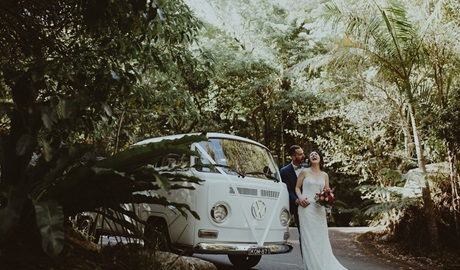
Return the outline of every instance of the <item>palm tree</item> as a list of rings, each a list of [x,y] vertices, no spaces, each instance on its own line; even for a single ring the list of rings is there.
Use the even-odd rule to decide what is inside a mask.
[[[417,111],[419,106],[416,92],[419,81],[417,72],[422,72],[426,58],[425,52],[421,49],[425,37],[426,27],[413,22],[408,16],[406,8],[399,3],[389,2],[385,8],[374,2],[364,3],[351,3],[341,6],[334,2],[330,2],[324,6],[326,23],[332,22],[333,27],[342,31],[344,36],[334,49],[327,56],[329,64],[333,64],[337,67],[351,61],[358,61],[359,66],[378,67],[378,75],[373,79],[390,82],[402,99],[410,124],[412,134],[405,134],[412,137],[414,144],[419,167],[426,176],[426,170],[422,139],[419,134],[419,121]],[[422,189],[422,199],[427,218],[430,243],[432,250],[437,250],[439,246],[438,232],[428,178],[425,176],[425,185]],[[302,65],[312,65],[316,59],[312,59]],[[320,62],[325,62],[323,56]],[[431,22],[427,19],[426,23]]]

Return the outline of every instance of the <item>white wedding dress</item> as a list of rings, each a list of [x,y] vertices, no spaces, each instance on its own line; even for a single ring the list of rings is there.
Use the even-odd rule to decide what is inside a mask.
[[[316,179],[309,175],[303,180],[303,197],[308,199],[311,204],[305,208],[299,206],[298,210],[300,223],[300,232],[302,253],[304,269],[309,270],[333,270],[346,269],[336,258],[333,253],[329,239],[326,215],[325,208],[315,203],[315,194],[322,191],[325,185],[325,179]]]

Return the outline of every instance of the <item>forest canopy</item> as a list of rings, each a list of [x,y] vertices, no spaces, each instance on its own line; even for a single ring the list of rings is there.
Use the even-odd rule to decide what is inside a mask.
[[[14,239],[29,226],[35,202],[76,165],[117,154],[139,140],[150,137],[191,132],[223,132],[250,138],[267,145],[278,158],[279,167],[290,161],[286,150],[293,144],[301,145],[307,152],[319,148],[324,155],[332,186],[336,186],[337,205],[334,209],[334,225],[343,226],[382,224],[395,234],[402,219],[422,213],[428,225],[420,231],[429,235],[427,246],[436,251],[445,235],[457,235],[455,243],[459,245],[458,204],[460,137],[460,75],[457,68],[460,58],[459,38],[460,5],[454,1],[349,1],[252,0],[243,2],[218,0],[123,1],[61,0],[46,1],[4,0],[0,6],[0,241],[4,247],[7,239]],[[62,217],[69,214],[64,206]],[[11,227],[20,224],[16,231]]]

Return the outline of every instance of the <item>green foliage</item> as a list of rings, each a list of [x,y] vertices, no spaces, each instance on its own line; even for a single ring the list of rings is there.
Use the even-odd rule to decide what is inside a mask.
[[[451,148],[460,153],[460,132],[458,123],[460,123],[460,105],[459,101],[460,93],[460,88],[456,88],[451,91],[444,107],[440,106],[435,103],[426,103],[421,105],[427,115],[424,119],[422,123],[428,134],[433,134],[437,138],[447,142]],[[435,125],[432,123],[438,123]]]
[[[130,130],[122,130],[123,118],[128,122],[137,117],[131,111],[141,112],[152,109],[157,104],[140,102],[143,96],[151,96],[154,85],[148,88],[140,87],[146,73],[159,72],[173,74],[185,63],[193,63],[193,57],[187,52],[186,45],[193,41],[200,25],[183,1],[76,1],[72,0],[44,2],[7,0],[0,6],[0,86],[0,125],[0,243],[2,248],[25,245],[29,247],[25,252],[37,252],[35,245],[41,231],[44,251],[56,255],[62,247],[61,223],[64,218],[83,210],[101,206],[112,206],[118,203],[132,200],[131,192],[153,188],[181,188],[177,185],[169,185],[167,175],[161,177],[143,164],[137,165],[145,169],[125,167],[120,162],[133,165],[147,161],[135,159],[136,154],[145,155],[141,150],[131,150],[103,161],[96,160],[95,156],[104,156],[124,148],[135,140],[135,127],[130,126]],[[158,149],[153,147],[147,151],[164,151],[169,147],[165,144]],[[183,151],[183,147],[172,146],[178,151]],[[144,125],[149,125],[149,121],[142,119]],[[118,192],[120,197],[110,197]],[[196,183],[198,179],[186,179]]]
[[[15,6],[14,1],[7,1],[2,20],[2,29],[14,29],[5,33],[5,42],[2,42],[2,77],[5,101],[2,111],[11,111],[12,107],[7,103],[12,102],[33,102],[37,117],[36,126],[43,124],[48,129],[40,138],[45,144],[54,145],[57,137],[66,139],[66,143],[74,141],[94,143],[101,151],[110,152],[133,142],[133,126],[122,127],[147,111],[151,111],[160,105],[144,97],[155,97],[154,89],[160,86],[155,83],[146,88],[138,84],[144,81],[144,74],[160,73],[169,74],[170,80],[184,64],[191,65],[195,59],[187,49],[187,44],[191,42],[201,24],[191,15],[191,10],[180,1],[169,1],[160,3],[140,1],[133,2],[125,1],[110,2],[106,1],[68,1],[44,5],[24,1]],[[31,43],[44,48],[40,50],[33,50],[34,54],[22,51],[30,48],[21,45],[27,43],[23,38],[41,36],[40,40]],[[26,33],[21,32],[13,26],[24,24]],[[21,12],[21,8],[27,8],[34,13]],[[147,123],[144,119],[133,123]],[[13,17],[14,11],[20,15]],[[64,14],[60,18],[57,14]],[[9,52],[15,49],[14,54]]]
[[[378,203],[369,214],[384,213],[376,218],[390,225],[392,230],[401,213],[396,207],[407,205],[406,201],[392,193],[397,186],[402,184],[397,174],[391,173],[397,170],[405,171],[413,166],[415,156],[421,169],[425,167],[424,160],[427,155],[431,161],[441,157],[438,152],[444,148],[434,140],[425,138],[425,129],[420,127],[419,122],[432,117],[420,106],[428,100],[440,100],[446,84],[454,73],[444,73],[449,53],[451,49],[435,31],[431,32],[439,22],[441,8],[439,3],[426,13],[413,13],[409,2],[391,1],[360,3],[349,1],[345,3],[326,3],[323,15],[327,24],[332,23],[336,31],[335,47],[321,58],[317,57],[312,61],[304,61],[302,67],[316,67],[328,64],[328,70],[335,68],[334,72],[343,78],[346,94],[350,89],[354,93],[353,98],[362,99],[369,108],[363,107],[349,98],[345,99],[342,105],[346,112],[356,106],[365,110],[352,114],[355,119],[343,117],[349,122],[332,134],[323,135],[317,140],[330,151],[329,155],[343,171],[355,171],[362,175],[362,180],[376,188],[365,191],[363,199],[370,199]],[[383,168],[388,168],[384,174]],[[352,124],[347,128],[348,123]]]
[[[418,198],[402,196],[405,192],[404,188],[392,187],[380,187],[368,185],[369,186],[361,186],[360,188],[363,194],[364,199],[370,199],[373,203],[367,206],[363,214],[372,219],[371,225],[382,225],[392,232],[395,230],[395,226],[407,208],[421,204]]]

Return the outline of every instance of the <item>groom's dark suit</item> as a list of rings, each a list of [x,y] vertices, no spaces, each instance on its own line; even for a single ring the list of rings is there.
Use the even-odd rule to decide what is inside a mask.
[[[298,198],[295,192],[295,189],[297,180],[297,176],[294,168],[292,163],[289,163],[289,164],[280,169],[280,173],[282,180],[287,186],[288,192],[289,192],[290,212],[294,217],[296,224],[297,227],[299,227],[298,209],[297,210],[298,205],[295,203]]]
[[[301,246],[300,235],[300,229],[298,210],[298,205],[295,203],[298,198],[295,192],[295,189],[297,181],[297,175],[293,166],[292,162],[280,169],[280,173],[282,180],[287,186],[288,192],[289,192],[290,212],[294,217],[295,222],[299,232],[299,242]],[[302,164],[301,167],[303,168],[309,166],[306,164]],[[302,255],[302,251],[301,249],[301,253]]]

